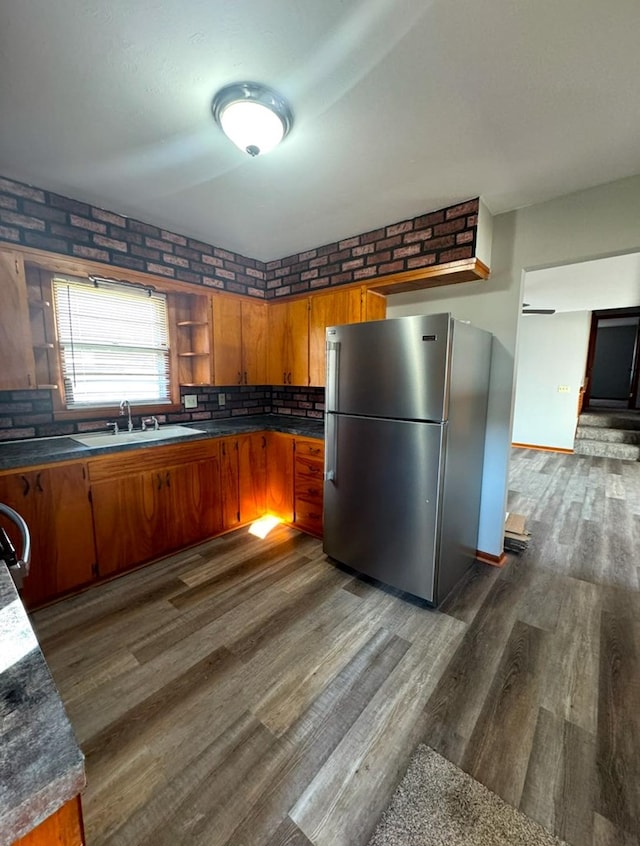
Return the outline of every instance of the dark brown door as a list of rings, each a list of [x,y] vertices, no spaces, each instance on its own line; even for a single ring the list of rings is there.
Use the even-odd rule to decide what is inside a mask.
[[[587,361],[585,397],[584,407],[592,409],[603,408],[638,408],[638,388],[640,372],[640,308],[629,308],[597,311],[593,312]]]

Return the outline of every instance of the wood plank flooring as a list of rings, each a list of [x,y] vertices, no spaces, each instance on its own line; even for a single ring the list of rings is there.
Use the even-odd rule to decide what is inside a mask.
[[[358,846],[366,843],[417,743],[424,741],[573,846],[640,845],[640,463],[514,449],[510,479],[509,509],[526,515],[533,535],[530,548],[500,571],[477,563],[438,612],[327,562],[318,541],[281,526],[263,542],[240,530],[36,612],[34,623],[87,761],[88,786],[83,800],[88,846],[198,846]]]

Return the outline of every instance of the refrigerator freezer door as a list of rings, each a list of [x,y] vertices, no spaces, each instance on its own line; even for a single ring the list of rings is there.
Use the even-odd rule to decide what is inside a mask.
[[[450,353],[451,317],[448,313],[429,316],[415,316],[327,328],[327,377],[326,410],[349,414],[398,419],[440,421],[447,420],[448,384],[448,368]]]
[[[439,424],[365,418],[327,414],[326,475],[324,494],[324,552],[338,561],[388,584],[433,602],[438,539],[437,532],[442,450],[446,427]]]

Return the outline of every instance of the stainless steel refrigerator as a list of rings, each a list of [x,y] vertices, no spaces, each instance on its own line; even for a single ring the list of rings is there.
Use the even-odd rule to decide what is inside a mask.
[[[476,557],[492,335],[446,314],[399,318],[326,328],[327,351],[326,428],[324,499],[324,550],[332,559],[437,606]]]

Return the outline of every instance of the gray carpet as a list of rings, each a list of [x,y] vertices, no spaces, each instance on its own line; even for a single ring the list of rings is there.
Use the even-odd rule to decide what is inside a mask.
[[[532,820],[506,803],[496,795],[427,746],[421,745],[416,750],[404,777],[382,817],[368,846],[560,846],[565,843],[556,838]]]

